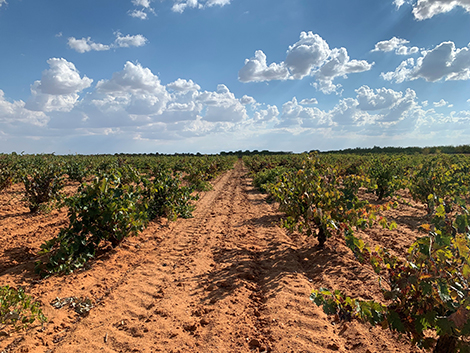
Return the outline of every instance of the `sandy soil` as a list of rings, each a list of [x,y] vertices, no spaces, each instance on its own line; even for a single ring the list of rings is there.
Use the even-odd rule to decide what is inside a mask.
[[[102,254],[85,269],[68,276],[59,276],[41,280],[33,271],[40,244],[55,235],[67,222],[65,210],[31,216],[19,199],[20,185],[0,194],[0,285],[23,286],[29,294],[44,304],[43,309],[49,321],[44,327],[36,326],[24,332],[4,332],[0,337],[0,353],[15,352],[229,352],[419,352],[396,334],[356,322],[337,323],[309,300],[310,291],[321,286],[343,290],[347,293],[367,299],[381,300],[377,277],[370,268],[357,262],[340,237],[331,239],[323,250],[316,249],[316,240],[299,235],[291,236],[278,226],[281,215],[274,204],[268,204],[265,196],[252,187],[243,165],[239,162],[236,167],[215,181],[213,190],[203,194],[192,219],[181,219],[167,226],[165,221],[152,223],[140,236],[128,239],[118,248]],[[411,244],[417,234],[415,230],[425,215],[424,209],[401,203],[398,209],[389,212],[388,216],[398,222],[398,230],[392,232],[376,228],[360,234],[372,243],[385,245],[400,253]],[[81,315],[69,304],[57,309],[51,304],[69,297],[90,299],[94,307]]]

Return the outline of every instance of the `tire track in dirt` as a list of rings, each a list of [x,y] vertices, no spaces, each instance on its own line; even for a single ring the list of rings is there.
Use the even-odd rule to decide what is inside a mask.
[[[212,191],[208,193],[199,201],[193,219],[181,220],[159,235],[164,238],[146,258],[126,279],[109,294],[104,306],[98,307],[91,312],[90,316],[82,321],[55,351],[70,350],[99,349],[103,348],[112,351],[155,351],[156,342],[146,341],[147,346],[142,344],[142,338],[152,336],[166,346],[163,351],[172,351],[168,346],[171,340],[176,347],[184,347],[184,351],[191,349],[197,349],[199,336],[198,329],[209,325],[208,319],[200,318],[215,309],[201,305],[197,297],[198,279],[202,274],[209,272],[214,264],[211,250],[228,227],[220,224],[219,218],[231,217],[230,203],[226,201],[233,193],[234,184],[233,179],[234,170],[229,172],[219,180]],[[90,342],[90,337],[101,338]],[[105,336],[107,342],[103,347]]]

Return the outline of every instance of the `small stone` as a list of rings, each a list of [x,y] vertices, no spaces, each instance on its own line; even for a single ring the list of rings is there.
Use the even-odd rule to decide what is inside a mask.
[[[261,344],[260,343],[257,339],[251,339],[249,343],[249,346],[252,347],[260,347]]]
[[[335,343],[332,343],[327,345],[327,349],[334,350],[339,350],[339,346]]]
[[[196,330],[197,328],[198,327],[194,324],[185,324],[183,327],[184,330],[187,331],[192,332]]]

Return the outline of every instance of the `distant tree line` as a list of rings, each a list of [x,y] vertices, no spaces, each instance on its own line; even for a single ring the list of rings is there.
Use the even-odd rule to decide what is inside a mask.
[[[470,145],[460,145],[458,146],[447,146],[425,147],[383,147],[375,146],[372,148],[352,148],[340,150],[324,151],[320,153],[343,154],[373,154],[378,153],[395,154],[441,154],[439,153],[448,154],[470,154]]]
[[[240,150],[236,151],[231,151],[227,152],[223,151],[219,154],[223,156],[226,155],[235,155],[239,157],[255,155],[286,155],[291,154],[294,152],[274,151],[264,150],[260,151],[256,150],[251,151],[249,150],[241,151],[243,150]]]

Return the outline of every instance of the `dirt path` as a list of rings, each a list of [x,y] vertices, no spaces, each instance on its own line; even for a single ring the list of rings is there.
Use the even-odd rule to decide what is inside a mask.
[[[141,236],[127,240],[120,248],[102,256],[86,270],[67,277],[54,277],[40,281],[32,273],[33,261],[9,267],[0,273],[0,284],[26,285],[28,292],[45,303],[45,313],[51,320],[43,329],[35,328],[24,334],[14,334],[0,341],[0,353],[15,352],[223,352],[414,352],[410,346],[389,333],[357,323],[336,324],[309,300],[310,289],[324,286],[346,289],[349,293],[368,298],[381,299],[376,279],[372,271],[358,265],[341,241],[335,239],[322,251],[315,249],[315,239],[302,237],[291,238],[278,225],[280,218],[275,205],[268,204],[264,196],[253,188],[240,160],[235,168],[217,180],[212,191],[205,193],[198,203],[192,219],[180,220],[166,227],[154,222]],[[55,298],[73,297],[90,297],[96,305],[86,317],[81,317],[71,308],[54,309],[50,304]]]

